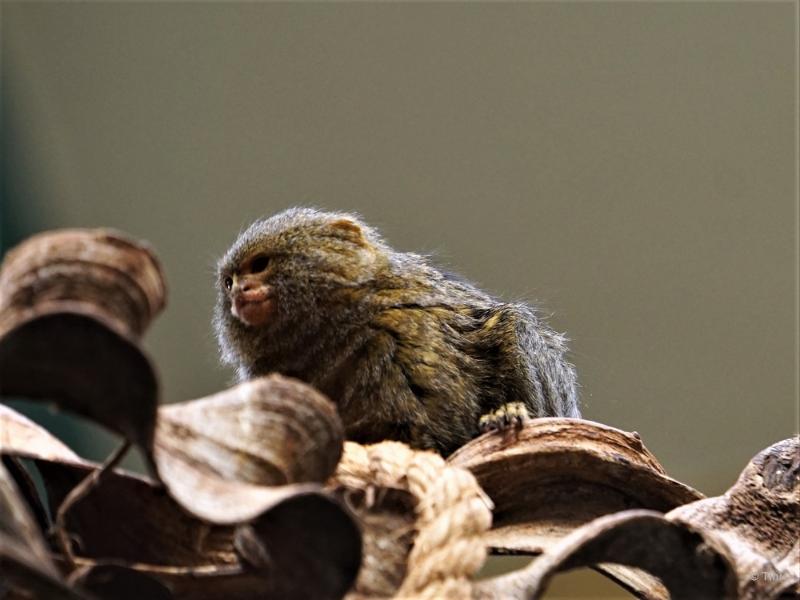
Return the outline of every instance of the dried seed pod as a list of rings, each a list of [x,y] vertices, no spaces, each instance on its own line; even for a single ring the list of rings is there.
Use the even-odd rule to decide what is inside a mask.
[[[440,456],[431,452],[415,451],[396,441],[366,446],[348,442],[341,462],[329,485],[347,501],[358,517],[364,532],[365,546],[362,569],[351,594],[353,598],[368,597],[462,598],[470,596],[470,577],[476,573],[486,559],[486,546],[482,539],[491,524],[491,504],[468,471],[448,466]]]
[[[154,482],[148,478],[117,470],[107,474],[102,482],[71,508],[66,517],[67,528],[80,542],[77,546],[77,556],[98,561],[111,560],[121,563],[141,563],[174,567],[199,568],[238,566],[238,559],[233,548],[233,528],[210,525],[188,515]],[[39,459],[34,461],[43,481],[51,514],[54,514],[69,492],[90,473],[97,469],[99,465]]]
[[[6,587],[25,596],[31,593],[35,597],[44,597],[56,600],[79,600],[84,597],[61,581],[36,524],[18,493],[16,486],[0,462],[0,590]]]
[[[179,461],[187,468],[198,470],[224,480],[232,480],[266,486],[310,482],[323,483],[333,473],[341,455],[344,431],[334,405],[320,393],[300,382],[276,374],[244,383],[209,397],[182,403],[162,406],[159,410],[156,440],[156,459],[168,468]]]
[[[249,524],[237,527],[216,525],[191,517],[156,485],[133,475],[115,472],[70,510],[67,520],[70,532],[81,540],[81,554],[76,564],[96,566],[110,560],[125,565],[161,582],[171,588],[176,598],[198,599],[223,598],[341,598],[357,574],[360,558],[360,539],[356,527],[337,503],[314,487],[284,486],[260,489],[273,492],[260,498],[260,512]],[[63,464],[37,462],[55,507],[69,490],[86,475],[83,469]],[[270,557],[269,565],[254,565],[250,551],[235,543],[241,530],[252,531],[255,549]],[[238,507],[230,506],[231,512],[236,513]]]
[[[341,598],[356,576],[360,558],[360,540],[357,528],[340,505],[313,485],[265,487],[222,481],[221,485],[262,491],[257,506],[261,510],[246,527],[253,530],[255,544],[274,560],[267,568],[252,569],[247,552],[243,560],[235,545],[237,526],[215,525],[191,516],[172,499],[160,484],[116,469],[105,473],[101,483],[75,503],[64,518],[67,530],[77,542],[75,564],[79,570],[91,580],[93,586],[102,586],[94,575],[108,574],[109,562],[137,572],[168,587],[176,598],[199,600],[286,598],[296,597]],[[8,408],[0,412],[0,430],[4,431],[3,459],[20,455],[34,458],[46,490],[51,513],[55,512],[76,485],[98,469],[98,465],[78,459],[48,433]],[[224,491],[214,512],[228,523],[240,516],[243,508],[234,504],[226,508],[224,502],[231,499],[232,493]],[[113,588],[126,576],[118,574],[107,584]],[[220,480],[203,476],[194,484],[202,486],[204,482]],[[71,566],[63,562],[61,568],[70,573]],[[244,508],[251,512],[255,509],[251,503]]]
[[[737,481],[724,495],[697,501],[674,509],[666,515],[669,520],[702,530],[708,536],[723,540],[730,548],[739,583],[739,597],[745,600],[768,600],[789,592],[800,594],[800,440],[795,437],[777,443],[756,455],[742,472]]]
[[[310,482],[324,482],[333,472],[341,454],[344,433],[334,405],[310,386],[278,375],[274,375],[244,383],[210,397],[160,408],[155,447],[155,457],[161,477],[175,499],[196,516],[217,523],[237,523],[249,520],[289,492],[313,490],[314,486],[303,485],[276,487],[285,484],[304,484]]]
[[[668,477],[657,460],[643,445],[639,436],[586,420],[558,418],[543,418],[530,421],[519,430],[487,434],[468,443],[450,457],[449,464],[469,469],[495,504],[493,529],[487,536],[487,542],[499,553],[537,554],[577,527],[599,516],[631,508],[651,509],[663,512],[702,497],[700,493]]]
[[[541,597],[553,576],[560,571],[611,563],[648,572],[662,582],[668,593],[662,596],[659,589],[637,589],[637,597],[690,598],[700,600],[718,600],[722,598],[735,598],[737,585],[730,552],[725,544],[708,538],[700,531],[669,521],[660,513],[644,510],[628,510],[598,518],[576,529],[552,545],[539,557],[524,569],[475,584],[473,598],[484,600],[535,600]]]
[[[540,554],[578,527],[600,516],[632,508],[640,508],[665,511],[702,497],[700,493],[668,477],[657,460],[644,446],[639,436],[586,420],[557,418],[543,418],[530,421],[521,429],[487,434],[468,443],[450,457],[449,463],[469,469],[495,504],[493,529],[485,538],[496,554]],[[625,566],[599,565],[597,569],[630,591],[651,598],[662,598],[667,593],[659,583],[646,573]]]
[[[79,571],[91,573],[96,569],[104,569],[110,564],[123,566],[159,582],[168,588],[176,599],[195,600],[222,600],[233,597],[248,600],[281,597],[266,592],[286,575],[280,572],[258,572],[250,568],[241,558],[234,545],[236,527],[215,525],[190,516],[160,486],[145,478],[118,470],[106,475],[103,482],[71,509],[66,519],[70,534],[81,541],[75,561]],[[98,465],[76,465],[53,461],[36,461],[53,508],[58,506],[69,491]],[[324,582],[309,580],[299,588],[312,595]],[[263,543],[280,548],[286,542],[276,537],[262,536]],[[304,522],[295,521],[288,526],[300,527]],[[75,575],[79,583],[83,578]]]
[[[152,320],[164,307],[166,292],[163,274],[159,263],[148,247],[112,230],[100,229],[68,229],[48,232],[33,236],[7,253],[0,272],[0,331],[5,331],[31,315],[73,310],[78,304],[132,339],[138,339]]]
[[[70,510],[66,520],[70,531],[80,538],[80,557],[98,560],[108,559],[136,563],[163,564],[174,567],[206,569],[213,567],[238,566],[238,559],[233,549],[233,528],[211,526],[188,515],[154,482],[147,478],[115,470]],[[44,429],[10,408],[0,406],[1,455],[5,459],[23,457],[34,459],[42,479],[50,514],[54,514],[66,495],[90,473],[97,469],[98,465],[81,459]]]
[[[758,454],[746,467],[733,487],[723,496],[700,500],[678,507],[664,515],[650,511],[628,510],[595,519],[550,545],[526,569],[476,584],[477,598],[539,598],[556,572],[583,566],[593,567],[615,565],[618,573],[635,566],[638,574],[647,573],[652,580],[663,584],[663,590],[649,584],[646,578],[629,587],[643,598],[740,598],[744,600],[770,600],[797,596],[800,586],[800,440],[793,438],[778,443]]]
[[[62,442],[31,420],[7,406],[0,405],[0,455],[6,454],[34,458],[41,458],[49,460],[63,460],[81,462],[80,458]]]
[[[44,429],[24,416],[8,407],[0,405],[0,458],[14,480],[39,525],[41,532],[45,532],[50,528],[49,517],[40,498],[32,477],[20,462],[20,458],[42,458],[48,460],[59,460],[75,463],[83,462],[74,452]]]
[[[337,501],[312,482],[324,482],[333,472],[342,450],[343,429],[334,405],[310,386],[276,375],[244,383],[214,396],[160,409],[154,456],[162,480],[173,497],[186,511],[213,524],[240,525],[236,535],[237,550],[252,568],[268,575],[270,586],[264,593],[273,597],[338,597],[344,594],[356,576],[361,558],[361,537],[355,523]]]
[[[34,236],[10,251],[5,258],[0,273],[0,395],[53,400],[64,408],[93,419],[149,450],[152,440],[158,391],[154,370],[138,344],[139,337],[164,304],[165,286],[158,262],[148,249],[114,232],[103,230],[62,230]]]

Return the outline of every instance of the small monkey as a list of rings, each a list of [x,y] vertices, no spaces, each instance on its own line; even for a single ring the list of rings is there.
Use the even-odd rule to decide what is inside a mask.
[[[218,298],[213,319],[223,361],[236,367],[240,381],[274,372],[301,379],[323,392],[336,403],[349,439],[367,444],[390,438],[447,455],[482,431],[518,425],[528,417],[555,416],[578,417],[575,368],[565,359],[565,338],[546,326],[526,304],[500,302],[465,281],[434,268],[422,255],[392,251],[377,231],[352,214],[294,208],[254,223],[237,238],[218,264]]]

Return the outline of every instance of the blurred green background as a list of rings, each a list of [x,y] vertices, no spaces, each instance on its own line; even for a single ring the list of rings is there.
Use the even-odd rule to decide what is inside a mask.
[[[399,249],[423,251],[503,298],[537,301],[556,328],[570,334],[586,417],[639,433],[671,475],[711,495],[724,491],[755,452],[797,431],[796,280],[796,7],[794,2],[420,3],[58,3],[5,1],[0,7],[2,23],[2,242],[4,250],[33,232],[56,227],[111,226],[152,242],[164,264],[170,289],[169,306],[145,338],[160,373],[164,402],[210,395],[229,384],[232,374],[219,366],[208,320],[214,299],[213,264],[242,227],[255,218],[298,204],[358,211]],[[38,406],[22,405],[27,414],[44,423],[86,457],[102,458],[112,442],[104,433]],[[552,594],[601,596],[611,589],[591,577],[588,583],[564,584]]]

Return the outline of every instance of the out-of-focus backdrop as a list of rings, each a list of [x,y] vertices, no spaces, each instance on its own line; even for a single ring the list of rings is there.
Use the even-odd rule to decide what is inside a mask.
[[[208,322],[215,293],[212,265],[241,228],[255,218],[297,204],[358,211],[398,248],[425,252],[501,297],[537,301],[557,329],[568,332],[581,381],[584,416],[639,433],[671,475],[711,495],[725,490],[754,453],[797,430],[796,275],[796,3],[275,3],[64,3],[2,2],[2,242],[4,250],[33,232],[54,227],[111,226],[152,242],[164,264],[170,289],[169,306],[145,338],[160,371],[164,402],[208,395],[228,385],[232,374],[219,366]],[[89,458],[102,458],[111,441],[101,433],[37,407],[18,404]]]

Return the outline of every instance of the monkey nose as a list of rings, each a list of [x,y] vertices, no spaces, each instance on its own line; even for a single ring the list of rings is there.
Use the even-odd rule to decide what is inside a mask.
[[[261,326],[268,320],[275,308],[275,303],[271,297],[271,288],[263,282],[254,282],[240,281],[235,287],[231,309],[231,313],[243,323],[248,326]]]
[[[261,281],[249,278],[242,278],[236,282],[236,288],[234,292],[234,297],[237,303],[261,302],[269,298],[271,291],[268,285]]]
[[[239,289],[243,292],[248,292],[253,290],[260,286],[261,284],[252,280],[248,279],[242,279],[239,284]]]

